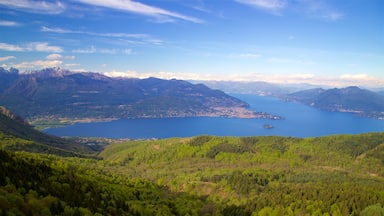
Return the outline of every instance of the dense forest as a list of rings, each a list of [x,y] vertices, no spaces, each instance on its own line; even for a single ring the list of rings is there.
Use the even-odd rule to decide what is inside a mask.
[[[384,214],[384,133],[370,133],[358,135],[340,135],[312,138],[272,137],[224,137],[202,136],[187,138],[177,138],[158,140],[116,141],[92,157],[60,156],[61,152],[26,152],[30,149],[11,148],[15,145],[29,146],[35,142],[4,134],[0,136],[1,149],[0,154],[0,215],[380,215]]]

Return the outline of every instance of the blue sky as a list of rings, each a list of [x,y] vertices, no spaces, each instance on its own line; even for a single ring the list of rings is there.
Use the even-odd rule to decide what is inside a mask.
[[[23,71],[57,66],[76,71],[94,71],[116,76],[127,76],[142,77],[155,76],[163,78],[233,80],[281,82],[285,83],[302,82],[340,86],[352,85],[384,87],[384,1],[380,0],[184,0],[70,0],[64,1],[0,0],[0,66],[7,68],[15,67]]]

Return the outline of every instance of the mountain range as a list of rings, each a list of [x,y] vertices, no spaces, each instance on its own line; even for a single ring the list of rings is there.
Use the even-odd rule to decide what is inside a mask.
[[[203,83],[212,88],[216,89],[220,89],[227,93],[234,94],[254,94],[262,96],[269,96],[276,97],[283,100],[295,101],[324,110],[336,112],[349,112],[360,116],[380,119],[384,119],[384,92],[382,89],[370,90],[354,86],[350,86],[345,88],[340,88],[322,87],[304,83],[300,84],[279,84],[257,81],[242,82],[238,81],[204,81]]]
[[[104,120],[123,118],[148,118],[181,117],[212,116],[249,118],[263,118],[280,119],[281,117],[271,115],[265,112],[255,112],[250,110],[247,103],[225,93],[231,93],[254,94],[277,97],[286,100],[297,101],[310,106],[329,111],[346,112],[353,113],[360,116],[382,119],[384,118],[384,96],[382,92],[375,92],[357,87],[337,88],[326,89],[307,84],[293,85],[280,85],[263,82],[239,82],[207,81],[202,84],[195,81],[171,80],[165,80],[151,77],[146,79],[109,77],[98,73],[86,72],[78,73],[59,68],[49,68],[38,71],[20,73],[15,69],[6,70],[0,67],[0,104],[10,109],[14,112],[30,121],[38,122],[42,119],[62,122],[68,120],[70,122]]]
[[[0,68],[0,103],[26,119],[47,118],[57,119],[64,118],[100,119],[127,118],[150,118],[173,117],[213,116],[253,118],[264,117],[271,117],[262,113],[258,113],[248,110],[248,104],[219,90],[213,90],[202,84],[192,84],[186,81],[178,80],[164,80],[156,78],[139,79],[133,78],[113,78],[97,73],[88,72],[78,73],[58,68],[50,68],[28,73],[19,73],[16,69],[7,70]]]
[[[329,111],[347,112],[356,114],[362,116],[375,118],[384,119],[384,96],[381,94],[357,87],[348,87],[339,89],[335,88],[331,89],[326,89],[318,88],[307,90],[300,91],[286,95],[284,99],[297,101],[302,103],[308,105],[321,109]]]

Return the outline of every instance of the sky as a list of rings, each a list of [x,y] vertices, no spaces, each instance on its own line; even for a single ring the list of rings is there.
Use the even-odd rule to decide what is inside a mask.
[[[99,72],[111,76],[121,76],[145,78],[151,76],[168,79],[221,80],[244,81],[263,81],[279,83],[307,83],[336,86],[347,86],[351,85],[375,87],[384,87],[384,0],[378,0],[65,0],[40,1],[34,0],[0,0],[0,66],[8,69],[13,67],[25,72],[50,67],[59,67],[75,71]]]

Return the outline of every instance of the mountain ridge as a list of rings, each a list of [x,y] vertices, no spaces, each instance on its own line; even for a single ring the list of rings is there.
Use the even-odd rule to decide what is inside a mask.
[[[273,118],[269,114],[248,110],[250,105],[219,90],[213,90],[202,84],[192,84],[186,81],[173,79],[168,81],[152,77],[147,79],[127,78],[113,78],[98,73],[86,72],[78,73],[59,68],[48,68],[38,71],[20,74],[15,78],[9,79],[10,75],[15,73],[6,72],[0,73],[0,78],[5,77],[12,81],[6,85],[0,86],[0,102],[5,106],[11,109],[19,115],[29,119],[48,118],[59,119],[63,118],[78,119],[103,119],[126,118],[151,118],[174,117],[213,116],[249,118]]]
[[[384,96],[378,93],[374,92],[354,86],[343,88],[335,88],[326,90],[321,88],[306,90],[293,93],[286,96],[285,99],[290,100],[297,101],[323,110],[353,113],[360,116],[382,119],[384,119]]]

